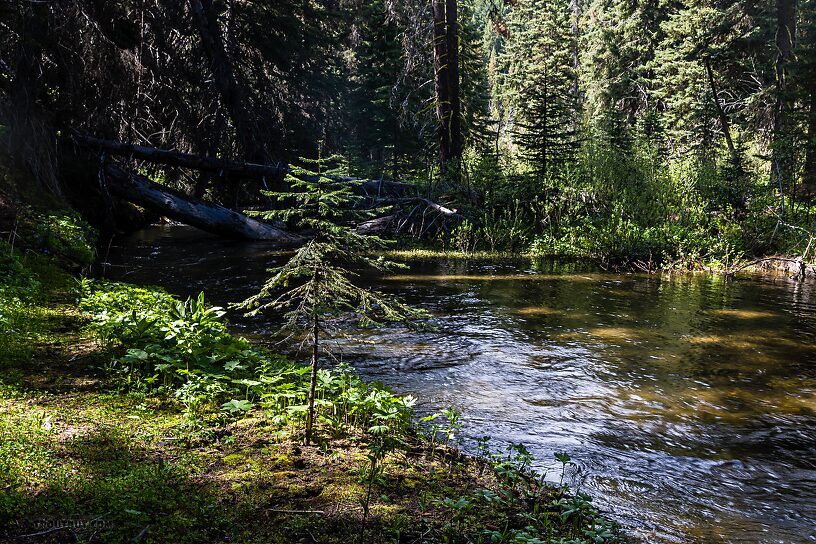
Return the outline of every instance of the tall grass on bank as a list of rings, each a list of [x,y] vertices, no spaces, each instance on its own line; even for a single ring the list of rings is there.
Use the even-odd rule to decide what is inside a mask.
[[[574,160],[543,177],[532,172],[521,160],[499,165],[488,157],[471,158],[469,181],[477,195],[484,195],[461,210],[467,219],[450,231],[442,233],[435,246],[468,254],[483,251],[594,258],[613,264],[644,262],[656,268],[729,268],[748,259],[779,254],[813,260],[816,248],[810,243],[816,232],[816,202],[808,196],[790,193],[780,195],[776,187],[769,186],[764,163],[741,148],[736,156],[714,152],[673,157],[640,142],[632,142],[628,150],[613,149],[590,140]]]

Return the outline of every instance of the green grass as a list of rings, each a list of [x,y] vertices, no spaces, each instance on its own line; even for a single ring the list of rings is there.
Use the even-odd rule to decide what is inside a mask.
[[[191,480],[190,462],[185,451],[157,457],[156,440],[174,425],[174,415],[154,411],[145,405],[143,399],[95,392],[82,394],[74,392],[71,396],[51,395],[22,399],[5,399],[0,434],[3,438],[0,450],[0,486],[7,490],[0,508],[9,535],[32,534],[61,522],[87,524],[93,519],[97,522],[55,535],[56,541],[65,541],[68,532],[89,540],[95,532],[100,541],[117,542],[133,538],[148,524],[161,526],[161,533],[167,535],[187,533],[186,542],[200,541],[209,531],[202,509],[214,500]]]

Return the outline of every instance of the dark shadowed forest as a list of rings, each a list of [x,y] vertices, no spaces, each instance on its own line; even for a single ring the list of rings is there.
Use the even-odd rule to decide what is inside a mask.
[[[730,266],[739,260],[778,254],[808,259],[816,176],[816,53],[813,6],[806,0],[765,2],[457,1],[391,1],[169,2],[143,0],[131,2],[7,2],[2,9],[2,62],[3,115],[12,153],[32,170],[38,183],[88,211],[96,224],[115,231],[115,202],[88,202],[87,193],[97,191],[89,164],[114,160],[166,187],[231,207],[265,205],[258,189],[281,187],[283,174],[255,177],[215,166],[206,172],[85,145],[75,135],[196,155],[263,164],[287,164],[336,175],[409,183],[423,196],[460,212],[455,221],[437,221],[431,229],[416,228],[424,237],[457,250],[515,251],[586,256],[658,266]],[[62,156],[68,147],[85,161],[74,172]],[[391,221],[391,230],[408,230],[410,221]],[[400,205],[402,217],[411,213],[413,202]]]

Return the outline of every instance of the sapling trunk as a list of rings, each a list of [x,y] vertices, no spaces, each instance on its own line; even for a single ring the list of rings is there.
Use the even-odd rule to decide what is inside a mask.
[[[311,373],[310,380],[310,384],[308,396],[308,409],[304,445],[310,445],[312,430],[315,414],[315,395],[318,364],[319,332],[319,319],[316,311],[313,317],[312,332],[313,341],[312,346]]]
[[[371,465],[369,474],[368,475],[367,490],[365,499],[363,505],[363,509],[364,509],[362,522],[360,527],[359,542],[362,544],[364,540],[367,519],[370,509],[370,503],[373,485],[377,472],[377,454],[369,457]]]

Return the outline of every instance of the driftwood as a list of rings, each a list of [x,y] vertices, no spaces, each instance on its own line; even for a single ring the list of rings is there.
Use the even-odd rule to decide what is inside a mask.
[[[797,269],[793,277],[803,282],[807,276],[808,268],[812,268],[816,271],[816,267],[809,265],[801,257],[793,259],[784,257],[773,256],[771,257],[760,258],[741,265],[737,267],[726,270],[724,274],[729,277],[732,277],[741,271],[753,266],[766,262],[782,262],[795,265],[796,269]]]
[[[271,241],[282,247],[291,247],[300,245],[305,241],[303,237],[269,224],[256,220],[238,212],[220,206],[199,201],[176,193],[161,186],[138,174],[129,172],[114,164],[109,164],[104,167],[104,175],[107,187],[111,194],[144,207],[159,214],[211,233],[227,237],[241,239]]]

